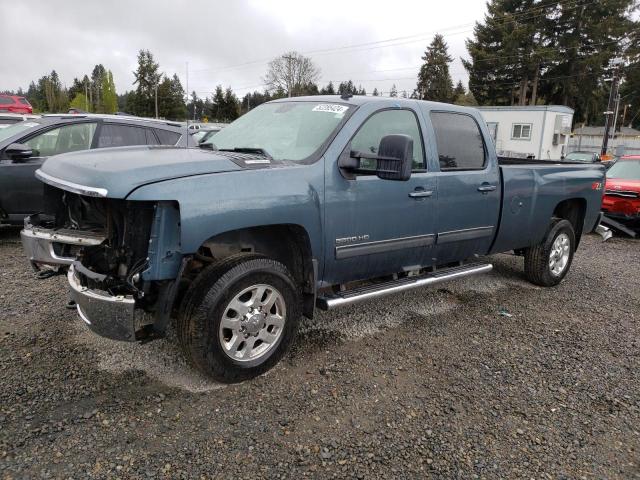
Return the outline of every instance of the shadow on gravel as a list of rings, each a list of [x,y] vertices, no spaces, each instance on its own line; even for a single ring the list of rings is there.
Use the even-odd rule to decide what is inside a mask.
[[[5,225],[0,227],[0,242],[4,243],[19,242],[20,240],[20,234],[21,226],[9,226]]]

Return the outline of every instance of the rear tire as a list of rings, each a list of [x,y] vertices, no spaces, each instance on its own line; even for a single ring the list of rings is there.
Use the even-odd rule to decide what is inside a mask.
[[[241,254],[226,259],[205,269],[190,286],[181,305],[177,323],[179,340],[186,357],[197,368],[214,379],[226,383],[236,383],[259,375],[270,369],[281,359],[295,339],[302,310],[302,295],[293,278],[284,265],[274,260],[253,254]]]
[[[532,283],[546,287],[558,285],[566,276],[571,266],[575,249],[575,234],[572,224],[567,220],[554,218],[551,223],[545,236],[539,244],[525,249],[524,269],[526,278]]]

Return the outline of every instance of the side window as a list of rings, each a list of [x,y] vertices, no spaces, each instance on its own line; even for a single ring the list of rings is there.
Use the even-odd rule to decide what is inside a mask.
[[[147,145],[146,129],[144,128],[134,126],[113,124],[103,124],[99,135],[97,148],[114,147],[122,146],[143,145]]]
[[[376,154],[378,150],[381,139],[386,135],[395,134],[406,134],[413,138],[413,163],[412,170],[424,170],[425,166],[422,139],[417,119],[414,113],[408,110],[386,110],[377,113],[370,117],[355,135],[351,143],[351,149],[357,151]],[[361,164],[362,168],[375,168],[375,160],[362,159]]]
[[[79,123],[71,125],[67,125],[52,129],[31,138],[23,143],[29,146],[34,152],[34,156],[39,157],[46,157],[73,151],[86,150],[91,148],[92,142],[96,127],[96,123]]]
[[[432,112],[430,116],[435,132],[437,149],[441,171],[454,170],[476,170],[484,168],[486,160],[485,148],[482,135],[478,125],[472,117],[464,114],[441,112]]]
[[[181,135],[178,133],[166,130],[158,129],[154,129],[160,141],[160,145],[175,145],[178,141]]]
[[[146,144],[149,145],[159,145],[159,142],[154,133],[152,129],[145,129],[146,140]]]
[[[531,124],[512,124],[512,139],[529,140],[531,139]]]

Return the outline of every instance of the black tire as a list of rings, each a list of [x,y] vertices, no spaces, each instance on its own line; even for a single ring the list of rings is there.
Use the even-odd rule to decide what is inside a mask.
[[[293,278],[284,265],[271,259],[255,254],[243,254],[230,257],[205,269],[190,286],[181,304],[177,322],[177,330],[179,341],[187,359],[196,367],[207,375],[218,381],[226,383],[234,383],[252,378],[265,372],[274,366],[287,351],[295,339],[302,311],[302,295]],[[254,361],[237,361],[224,352],[220,331],[220,322],[229,302],[244,289],[256,284],[268,284],[276,288],[284,300],[286,307],[286,316],[284,326],[278,340],[264,356]]]
[[[540,286],[549,287],[557,285],[565,278],[570,269],[574,254],[576,241],[575,234],[572,224],[568,220],[554,218],[551,223],[548,230],[540,244],[527,248],[525,252],[524,268],[526,278],[532,283]],[[559,274],[554,274],[549,264],[553,245],[557,237],[564,233],[569,237],[569,257],[565,267]]]

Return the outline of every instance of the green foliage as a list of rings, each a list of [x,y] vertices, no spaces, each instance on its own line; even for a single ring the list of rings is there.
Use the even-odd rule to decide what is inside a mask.
[[[81,110],[87,112],[89,111],[89,102],[87,97],[82,93],[77,93],[73,99],[70,103],[69,107]]]
[[[453,99],[453,84],[449,70],[449,63],[453,60],[448,53],[448,47],[442,35],[436,34],[433,40],[426,50],[422,58],[424,62],[419,71],[416,92],[419,99],[429,100],[441,102],[451,102]]]
[[[320,90],[320,94],[325,95],[335,95],[336,93],[333,83],[330,81],[326,87],[324,87]]]
[[[462,61],[470,76],[470,89],[480,104],[508,105],[547,104],[560,104],[575,108],[575,120],[592,123],[601,122],[608,96],[608,85],[603,81],[610,73],[610,60],[625,55],[625,49],[637,42],[629,41],[635,28],[630,16],[635,4],[634,0],[608,0],[604,1],[576,0],[570,2],[559,0],[490,0],[484,21],[476,24],[473,38],[466,42],[471,61]]]
[[[231,122],[240,116],[240,102],[229,86],[225,91],[222,86],[218,85],[215,91],[210,105],[210,109],[208,117],[211,120],[217,122]]]
[[[102,77],[101,94],[101,110],[103,113],[112,114],[118,110],[118,101],[114,83],[113,76],[111,71],[107,71]]]
[[[172,78],[164,76],[158,87],[158,105],[159,117],[171,120],[184,120],[187,116],[187,107],[184,101],[185,93],[180,81],[175,73]]]
[[[146,50],[140,50],[138,54],[138,66],[134,74],[135,79],[133,84],[136,85],[135,96],[132,100],[132,105],[127,106],[132,108],[128,112],[139,116],[148,117],[155,117],[155,89],[158,88],[163,74],[159,71],[159,64],[155,62],[154,58],[150,51]]]

